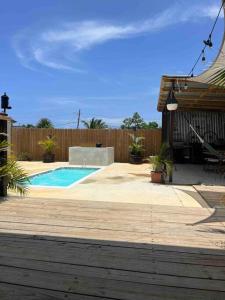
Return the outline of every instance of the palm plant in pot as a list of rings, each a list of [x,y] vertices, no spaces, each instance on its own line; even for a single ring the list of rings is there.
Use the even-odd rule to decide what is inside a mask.
[[[0,166],[0,196],[3,197],[7,196],[7,189],[10,189],[14,191],[19,193],[20,195],[24,195],[28,189],[27,185],[29,184],[29,179],[27,174],[18,164],[13,158],[6,159],[1,157]],[[2,153],[7,151],[9,146],[9,144],[5,140],[0,142],[0,152]],[[0,135],[2,135],[1,132]]]
[[[54,138],[50,135],[44,140],[38,142],[40,143],[38,143],[42,148],[44,150],[43,157],[43,162],[46,163],[51,163],[55,161],[55,156],[54,149],[56,148],[57,144]]]
[[[152,168],[151,175],[151,181],[154,183],[165,183],[166,177],[170,175],[172,171],[173,167],[173,162],[168,158],[169,156],[169,148],[167,144],[163,144],[160,149],[160,151],[158,155],[150,157],[149,160],[150,163]]]
[[[129,147],[130,158],[130,162],[133,164],[140,164],[142,163],[144,150],[143,143],[144,137],[138,137],[133,134],[130,135],[131,139],[131,143]]]

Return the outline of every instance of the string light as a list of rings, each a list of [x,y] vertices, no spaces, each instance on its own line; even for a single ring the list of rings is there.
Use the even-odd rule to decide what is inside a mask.
[[[216,18],[214,22],[211,30],[207,40],[203,40],[204,46],[201,51],[194,64],[187,76],[193,78],[194,76],[194,70],[201,59],[202,63],[206,63],[206,60],[205,51],[207,47],[210,49],[213,47],[212,36],[213,33],[218,20],[222,9],[225,3],[225,0],[223,0],[223,1],[219,10]],[[185,79],[185,83],[183,87],[184,91],[188,89],[187,79]],[[178,80],[177,81],[177,91],[180,92],[182,88],[180,86]],[[172,90],[175,91],[174,86],[174,82]]]
[[[203,43],[210,48],[212,48],[213,44],[212,41],[212,37],[210,33],[208,40],[207,38],[207,40],[203,40]]]
[[[205,52],[206,51],[202,50],[202,62],[205,63],[206,61]]]
[[[196,67],[200,60],[202,60],[202,62],[206,62],[205,51],[208,46],[209,49],[213,47],[212,36],[213,33],[219,17],[222,9],[225,3],[225,0],[223,0],[222,4],[219,10],[216,18],[213,24],[212,28],[208,37],[208,39],[203,41],[204,45],[203,49],[202,49],[200,54],[196,60],[193,66],[187,76],[194,77],[194,71]]]

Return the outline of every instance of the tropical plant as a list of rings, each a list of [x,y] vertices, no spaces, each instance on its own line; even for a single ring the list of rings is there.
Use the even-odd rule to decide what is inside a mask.
[[[105,129],[109,127],[107,125],[103,120],[99,119],[92,118],[92,119],[88,121],[82,120],[83,125],[88,129]]]
[[[24,195],[26,192],[28,188],[27,186],[29,182],[29,179],[27,174],[18,164],[13,158],[11,158],[3,162],[0,166],[0,178],[3,183],[5,181],[2,179],[6,179],[7,188],[15,191],[22,195]],[[4,140],[0,142],[0,152],[4,152],[8,150],[9,144]],[[4,135],[6,134],[0,133],[0,135]]]
[[[47,118],[43,118],[41,119],[40,119],[36,126],[38,128],[54,128],[54,126],[52,122],[52,121]]]
[[[0,177],[5,177],[7,182],[7,188],[13,190],[21,195],[23,195],[27,192],[29,180],[28,175],[18,164],[15,160],[12,159],[8,159],[6,163],[1,166],[0,167]]]
[[[57,144],[54,137],[50,136],[46,136],[48,137],[44,140],[38,142],[40,143],[37,143],[41,146],[45,153],[50,153],[50,154],[54,152],[52,151],[56,148]]]
[[[169,158],[169,149],[168,145],[164,143],[161,147],[158,155],[149,157],[149,161],[152,167],[152,170],[155,172],[161,172],[166,176],[167,176],[171,175],[173,167],[173,163]]]
[[[129,151],[131,155],[142,156],[142,155],[144,151],[142,140],[143,142],[144,138],[145,137],[138,137],[133,134],[130,134],[131,140],[132,140],[130,145],[129,146]]]

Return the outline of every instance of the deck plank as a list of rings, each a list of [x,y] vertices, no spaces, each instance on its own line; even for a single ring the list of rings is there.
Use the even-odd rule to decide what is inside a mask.
[[[85,300],[104,299],[133,300],[164,299],[225,299],[225,240],[224,236],[225,228],[221,220],[222,212],[214,222],[200,222],[212,216],[215,210],[208,208],[191,208],[143,205],[133,204],[86,201],[76,201],[53,199],[12,198],[12,200],[0,202],[0,299],[7,300],[18,300],[22,299],[35,300],[64,299]]]

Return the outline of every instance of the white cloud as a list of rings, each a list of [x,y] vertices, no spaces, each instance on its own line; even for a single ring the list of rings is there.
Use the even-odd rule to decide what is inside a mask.
[[[131,38],[161,30],[169,26],[181,23],[197,21],[201,18],[213,18],[217,15],[219,7],[214,5],[208,6],[202,6],[198,5],[190,6],[186,6],[184,2],[183,5],[179,4],[169,8],[158,14],[148,19],[141,22],[136,22],[125,24],[116,24],[98,21],[85,21],[70,23],[65,23],[53,29],[46,29],[38,33],[26,31],[22,32],[14,37],[13,45],[16,53],[21,62],[25,67],[32,68],[40,65],[54,69],[79,72],[83,71],[79,66],[77,59],[79,52],[83,51],[112,40],[125,39]]]
[[[69,70],[73,70],[73,68],[71,67],[60,63],[54,62],[50,60],[49,59],[47,55],[47,51],[43,50],[44,49],[36,48],[38,49],[34,49],[33,54],[34,58],[38,63],[43,65],[54,69]]]
[[[211,6],[207,6],[202,9],[202,15],[206,17],[209,17],[213,19],[216,18],[217,14],[218,14],[219,8],[217,5],[213,5]],[[220,15],[220,18],[224,17],[223,16],[223,11]]]

